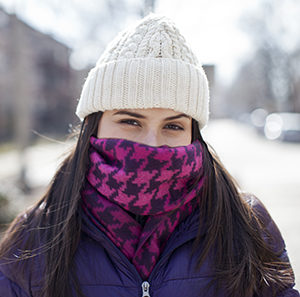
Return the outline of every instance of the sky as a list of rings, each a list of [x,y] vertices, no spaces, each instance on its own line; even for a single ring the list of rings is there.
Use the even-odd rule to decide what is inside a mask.
[[[253,54],[253,46],[249,36],[241,27],[241,21],[246,14],[253,12],[261,0],[172,0],[157,0],[155,12],[166,15],[174,21],[200,61],[204,64],[215,64],[218,78],[226,85],[230,83],[236,74],[243,61]],[[81,10],[86,9],[87,5],[101,5],[102,1],[97,0],[64,0],[63,2],[58,0],[45,1],[35,0],[0,0],[0,2],[9,10],[16,9],[18,15],[20,15],[30,24],[41,31],[52,35],[59,40],[67,44],[71,47],[75,48],[71,61],[75,67],[79,68],[85,65],[91,56],[90,52],[95,52],[99,49],[93,45],[83,44],[77,41],[78,34],[82,34],[84,29],[76,19],[76,15],[72,14],[66,7],[75,1],[77,5],[82,5]],[[115,35],[105,30],[102,34],[106,43]],[[51,2],[57,10],[49,10],[45,4]],[[140,0],[126,0],[134,5]],[[129,18],[127,21],[128,25],[135,20]],[[77,50],[80,46],[81,50]]]

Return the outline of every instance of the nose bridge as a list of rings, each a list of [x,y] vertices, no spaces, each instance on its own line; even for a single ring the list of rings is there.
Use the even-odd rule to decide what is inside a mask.
[[[159,134],[157,130],[157,129],[153,126],[149,128],[146,134],[144,139],[144,143],[151,146],[159,146],[160,144],[160,138]]]

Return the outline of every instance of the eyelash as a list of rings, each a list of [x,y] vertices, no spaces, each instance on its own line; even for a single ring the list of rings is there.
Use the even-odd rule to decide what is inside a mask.
[[[175,131],[179,130],[183,130],[185,129],[180,126],[173,124],[168,124],[165,126],[174,127],[169,130],[175,130]]]
[[[124,124],[126,124],[136,126],[141,126],[139,122],[135,120],[131,119],[127,119],[123,120],[120,120],[119,123]],[[132,124],[135,123],[137,124]]]
[[[119,123],[121,124],[125,124],[134,126],[138,126],[141,127],[141,125],[138,121],[131,119],[123,119],[125,120],[120,120]],[[166,129],[177,131],[181,130],[182,132],[184,129],[184,128],[178,125],[172,124],[168,124],[164,127],[170,127]],[[171,127],[173,128],[170,128]]]

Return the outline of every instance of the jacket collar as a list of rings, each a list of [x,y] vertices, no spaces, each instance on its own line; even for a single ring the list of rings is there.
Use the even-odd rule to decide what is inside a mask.
[[[121,251],[119,248],[114,245],[112,241],[108,238],[106,234],[99,229],[92,223],[87,215],[81,209],[80,213],[82,218],[82,230],[86,235],[102,245],[104,249],[108,252],[110,256],[116,259],[115,264],[123,270],[123,265],[120,263],[126,263],[129,269],[132,273],[134,278],[136,278],[140,281],[143,281],[134,266]],[[185,220],[179,224],[170,237],[159,259],[167,259],[169,256],[176,248],[193,239],[197,237],[199,225],[200,211],[197,207],[190,216]],[[201,227],[200,232],[200,236],[204,235],[205,231],[203,227]],[[156,264],[159,265],[160,261]]]

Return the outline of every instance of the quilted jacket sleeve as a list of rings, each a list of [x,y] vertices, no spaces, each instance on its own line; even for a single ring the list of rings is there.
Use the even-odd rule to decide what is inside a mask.
[[[29,295],[24,292],[18,285],[10,280],[3,274],[1,270],[0,271],[0,297],[29,297]]]
[[[279,254],[283,262],[289,262],[288,256],[283,238],[276,224],[271,217],[269,213],[261,201],[253,195],[247,197],[247,201],[252,207],[256,214],[263,223],[263,231],[264,237],[266,241],[277,254]],[[293,288],[295,284],[292,284],[289,288],[279,293],[277,293],[276,297],[300,297],[299,292]],[[266,292],[256,297],[261,297],[272,296],[271,292]]]

